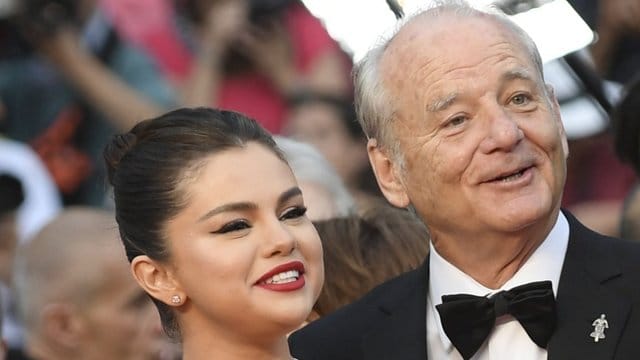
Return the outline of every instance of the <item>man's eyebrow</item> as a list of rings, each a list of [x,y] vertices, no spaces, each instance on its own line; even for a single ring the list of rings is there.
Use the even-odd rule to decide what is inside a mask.
[[[427,110],[430,112],[437,112],[442,111],[446,109],[454,103],[458,97],[458,92],[453,92],[438,99],[437,99],[427,106]]]
[[[437,112],[445,110],[449,107],[458,99],[459,95],[457,92],[452,92],[442,97],[437,99],[427,106],[427,110],[430,112]],[[530,71],[524,68],[517,68],[506,71],[501,77],[502,81],[505,82],[515,80],[535,81]]]
[[[503,81],[517,80],[534,81],[534,78],[529,70],[522,68],[517,68],[506,71],[501,77]]]

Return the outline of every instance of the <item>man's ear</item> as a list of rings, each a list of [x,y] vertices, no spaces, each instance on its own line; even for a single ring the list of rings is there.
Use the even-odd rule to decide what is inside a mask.
[[[569,155],[569,149],[567,137],[561,117],[560,112],[560,106],[556,97],[554,88],[550,84],[546,84],[547,91],[549,100],[551,104],[551,109],[555,120],[559,129],[562,143],[563,151],[565,155],[565,160]]]
[[[75,349],[81,346],[85,340],[83,335],[84,327],[82,317],[78,308],[74,305],[70,303],[64,303],[63,302],[46,304],[40,314],[41,318],[42,330],[49,341],[53,341],[57,344],[69,349]]]
[[[409,199],[402,181],[401,170],[397,164],[387,155],[387,151],[383,150],[378,144],[376,139],[369,139],[367,146],[367,150],[370,162],[378,184],[383,194],[388,201],[396,207],[405,208],[410,204]]]
[[[132,260],[131,265],[131,269],[134,277],[140,286],[150,295],[154,298],[170,306],[179,306],[183,304],[186,299],[186,296],[171,272],[168,267],[152,259],[145,255],[139,255]]]

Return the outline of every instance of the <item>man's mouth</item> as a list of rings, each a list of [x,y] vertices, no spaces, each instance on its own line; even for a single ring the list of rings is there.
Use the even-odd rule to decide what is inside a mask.
[[[532,167],[526,167],[513,172],[506,174],[501,175],[490,180],[488,181],[491,182],[502,182],[504,183],[514,181],[522,177],[525,172],[531,168]]]

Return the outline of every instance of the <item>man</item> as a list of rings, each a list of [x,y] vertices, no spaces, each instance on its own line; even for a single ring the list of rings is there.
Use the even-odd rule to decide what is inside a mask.
[[[478,11],[458,2],[448,2],[414,16],[386,43],[371,51],[358,67],[355,76],[359,118],[368,137],[368,151],[379,185],[387,199],[396,206],[413,208],[428,226],[432,240],[430,255],[422,268],[386,283],[357,302],[302,329],[290,338],[293,356],[302,359],[483,359],[640,359],[640,246],[596,234],[582,226],[575,218],[559,209],[566,172],[567,143],[553,91],[544,84],[539,54],[529,36],[503,16]],[[597,330],[592,324],[603,315],[609,328]]]
[[[19,247],[14,270],[14,280],[20,313],[23,318],[26,338],[25,351],[30,359],[40,360],[73,359],[94,360],[101,359],[157,359],[164,345],[159,317],[150,301],[131,276],[126,258],[118,240],[117,228],[112,214],[108,211],[86,208],[69,208],[47,225],[29,242]]]

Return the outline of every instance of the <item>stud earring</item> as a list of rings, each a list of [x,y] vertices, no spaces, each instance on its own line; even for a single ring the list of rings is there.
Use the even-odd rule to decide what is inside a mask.
[[[171,298],[171,302],[174,304],[180,304],[182,300],[180,296],[178,295],[173,295]]]

